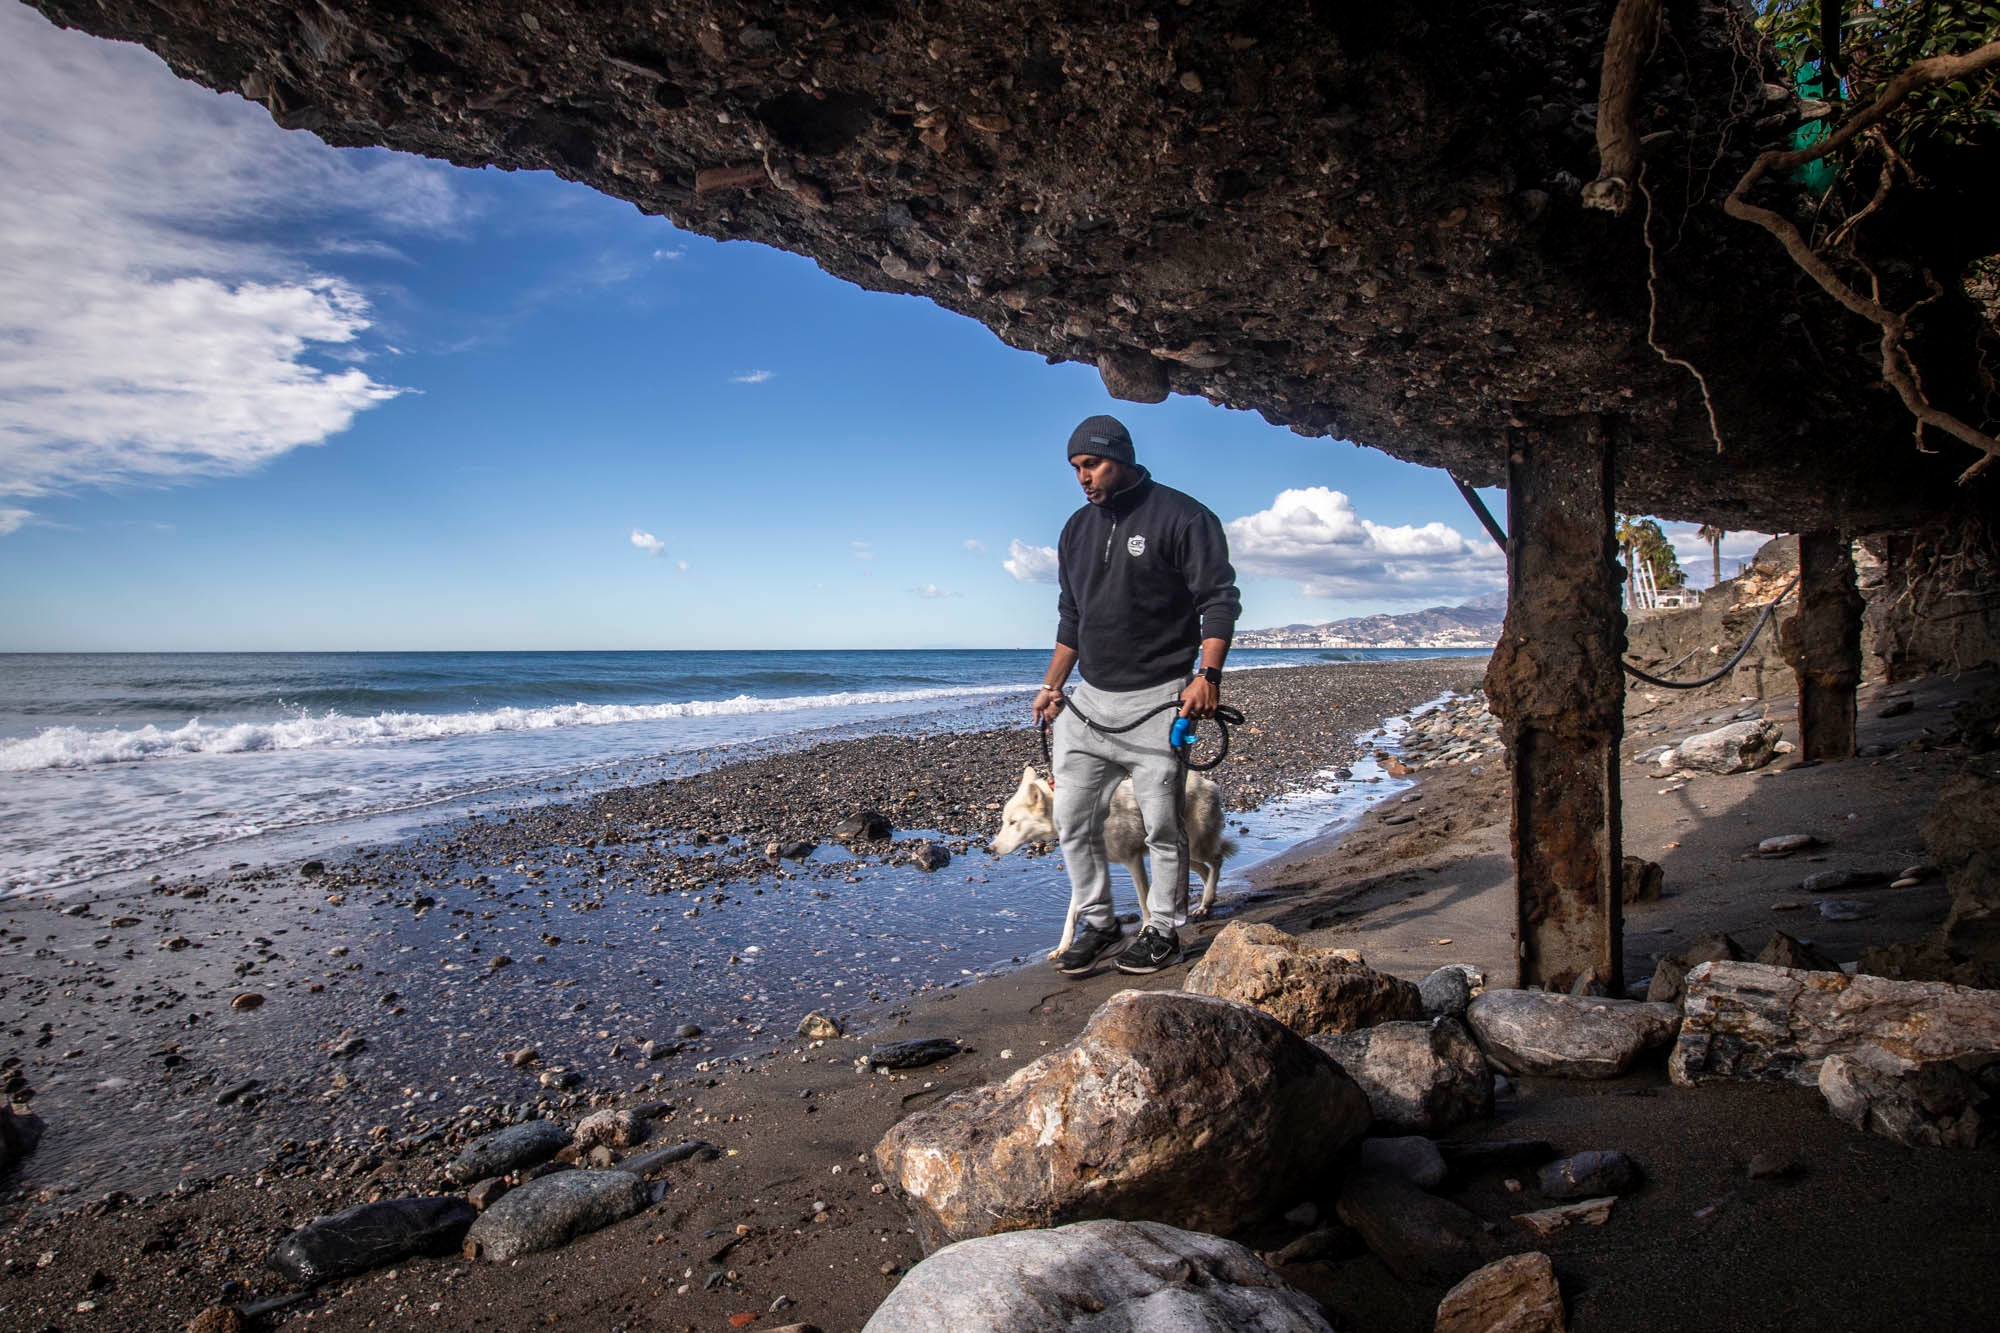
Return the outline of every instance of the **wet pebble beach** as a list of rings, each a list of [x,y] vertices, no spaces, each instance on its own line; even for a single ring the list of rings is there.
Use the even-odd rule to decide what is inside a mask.
[[[1035,731],[1017,728],[967,733],[898,733],[771,749],[680,779],[443,824],[406,841],[193,878],[179,877],[0,904],[0,1012],[10,1088],[25,1089],[51,1129],[10,1202],[35,1214],[229,1179],[374,1177],[400,1158],[440,1151],[505,1124],[608,1104],[672,1103],[738,1065],[798,1044],[800,1018],[818,1009],[847,1027],[878,1020],[915,995],[1037,961],[1058,932],[1068,886],[1054,854],[990,857],[983,848],[1024,765],[1042,763]],[[1230,676],[1224,699],[1248,715],[1220,771],[1234,828],[1279,837],[1255,821],[1290,792],[1337,790],[1367,763],[1359,737],[1438,696],[1477,688],[1483,659],[1450,658],[1241,671]],[[872,813],[880,826],[839,838],[842,822]]]

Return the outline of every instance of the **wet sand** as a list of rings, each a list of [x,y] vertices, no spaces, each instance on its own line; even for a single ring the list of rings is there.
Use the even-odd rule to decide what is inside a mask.
[[[152,897],[142,926],[114,926],[117,902],[92,907],[99,919],[61,918],[45,907],[8,928],[23,949],[79,940],[100,959],[121,959],[127,931],[137,958],[170,928],[205,947],[165,951],[187,999],[154,1015],[100,983],[79,950],[44,958],[48,988],[35,1005],[8,971],[8,1017],[30,1043],[56,1012],[77,1013],[46,1046],[23,1048],[31,1075],[62,1057],[140,1070],[155,1105],[129,1112],[136,1143],[153,1119],[202,1122],[215,1147],[172,1194],[136,1199],[42,1198],[31,1174],[0,1239],[0,1327],[129,1327],[179,1323],[207,1304],[281,1290],[260,1265],[265,1248],[289,1227],[371,1196],[438,1191],[450,1147],[529,1099],[570,1120],[591,1104],[667,1102],[654,1142],[705,1137],[727,1155],[673,1168],[664,1200],[640,1217],[511,1266],[420,1260],[327,1289],[275,1319],[341,1329],[423,1320],[448,1328],[718,1328],[749,1312],[761,1328],[805,1319],[827,1330],[856,1328],[920,1251],[894,1196],[874,1193],[868,1150],[904,1110],[1004,1074],[1073,1036],[1094,1006],[1135,980],[1107,970],[1074,980],[1034,964],[930,996],[859,1006],[856,1035],[819,1045],[770,1027],[763,1056],[739,1061],[705,1033],[656,1080],[633,1064],[621,1085],[594,1073],[573,1091],[541,1089],[539,1075],[570,1057],[554,1045],[527,1071],[499,1063],[532,999],[578,1050],[657,1033],[679,1015],[602,998],[591,987],[493,985],[534,966],[532,955],[482,974],[469,950],[451,955],[481,1006],[455,1010],[415,978],[418,962],[352,924],[411,909],[355,901],[411,891],[400,879],[331,862],[318,881],[287,872],[210,888],[207,898]],[[2000,1227],[1995,1156],[1915,1152],[1852,1133],[1797,1087],[1672,1089],[1652,1066],[1605,1085],[1522,1079],[1495,1119],[1463,1136],[1542,1136],[1569,1150],[1624,1146],[1646,1163],[1649,1184],[1603,1227],[1567,1233],[1551,1244],[1578,1329],[1995,1327],[1987,1302]],[[1626,768],[1627,845],[1668,866],[1668,896],[1632,911],[1627,966],[1650,971],[1650,954],[1720,925],[1754,951],[1811,865],[1742,861],[1744,844],[1799,823],[1832,836],[1826,856],[1900,857],[1951,755],[1923,747],[1959,684],[1927,682],[1912,715],[1886,724],[1864,712],[1863,740],[1902,747],[1883,760],[1710,780],[1671,792]],[[1233,907],[1322,941],[1362,948],[1372,964],[1414,978],[1447,961],[1473,961],[1504,982],[1511,951],[1504,784],[1497,764],[1424,770],[1413,822],[1387,825],[1387,808],[1337,839],[1267,865]],[[193,1086],[232,1045],[254,1045],[257,1016],[221,1008],[234,987],[280,991],[272,977],[291,978],[322,1039],[307,1044],[298,1021],[276,1026],[317,1076],[249,1105],[216,1106],[224,1079]],[[1355,1328],[1427,1329],[1439,1292],[1403,1286],[1367,1257],[1291,1268],[1286,1275]],[[1875,892],[1875,916],[1809,932],[1837,957],[1935,924],[1943,898],[1931,889]],[[382,1059],[400,1029],[463,1041],[486,1082],[425,1088]],[[954,1036],[970,1049],[944,1064],[896,1075],[856,1071],[871,1041]],[[1633,722],[1635,755],[1656,723],[1681,732],[1736,701],[1674,701]],[[182,1023],[191,999],[200,1005],[187,1063],[165,1072],[161,1031],[131,1037],[126,1028]],[[1499,1224],[1521,1206],[1496,1175],[1453,1196]],[[1783,1180],[1748,1180],[1742,1166],[1759,1149],[1793,1154],[1801,1169]],[[455,935],[503,908],[475,898],[442,913]],[[299,1124],[298,1111],[316,1112],[329,1130],[259,1140],[258,1124]],[[205,935],[259,928],[270,960]],[[611,908],[580,909],[587,896],[558,909],[588,934]],[[292,903],[287,935],[242,920]],[[861,872],[832,867],[783,882],[793,891]],[[367,1046],[342,1058],[323,1048],[351,1029]],[[368,945],[367,961],[332,956],[338,940]],[[231,1155],[255,1163],[201,1184]],[[1018,773],[1020,755],[989,745],[992,760]],[[810,790],[810,772],[796,768],[787,792]],[[966,837],[982,824],[963,794]],[[1179,969],[1139,984],[1177,987]],[[1290,1238],[1283,1232],[1245,1238],[1266,1247]],[[1220,924],[1188,933],[1194,951]]]

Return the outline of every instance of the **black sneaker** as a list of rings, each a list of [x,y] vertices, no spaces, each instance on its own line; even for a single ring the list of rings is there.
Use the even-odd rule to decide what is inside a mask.
[[[1116,968],[1125,973],[1139,975],[1154,973],[1181,962],[1185,954],[1177,932],[1170,930],[1163,931],[1150,925],[1143,929],[1128,948],[1123,951],[1115,961]]]
[[[1100,957],[1123,940],[1123,930],[1115,924],[1110,929],[1102,929],[1084,925],[1079,928],[1070,945],[1058,958],[1057,967],[1060,972],[1071,975],[1084,973],[1092,969]]]

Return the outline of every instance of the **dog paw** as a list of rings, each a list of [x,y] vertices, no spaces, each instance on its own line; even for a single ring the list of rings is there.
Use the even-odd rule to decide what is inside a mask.
[[[1208,919],[1211,914],[1211,908],[1205,907],[1196,907],[1189,912],[1189,917],[1190,921],[1200,921]]]

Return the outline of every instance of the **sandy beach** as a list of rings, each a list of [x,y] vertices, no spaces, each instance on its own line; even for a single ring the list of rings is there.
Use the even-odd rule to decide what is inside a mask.
[[[978,893],[999,865],[976,849],[1036,741],[1021,732],[901,738],[757,757],[698,778],[433,831],[406,844],[97,896],[8,905],[3,1019],[50,1135],[14,1181],[0,1238],[0,1328],[175,1327],[218,1303],[248,1306],[276,1325],[711,1329],[807,1322],[826,1330],[855,1329],[921,1253],[904,1207],[878,1185],[869,1150],[900,1115],[1064,1045],[1098,1004],[1136,980],[1110,971],[1064,979],[1031,955],[1059,924],[1050,914],[1021,927],[1017,967],[923,994],[865,984],[869,959],[853,960],[855,985],[746,983],[736,1012],[691,1018],[661,967],[640,965],[661,925],[746,912],[745,899],[787,895],[811,948],[856,952],[823,921],[900,876]],[[1853,1133],[1797,1086],[1670,1087],[1656,1062],[1609,1083],[1524,1079],[1468,1137],[1545,1137],[1568,1151],[1621,1146],[1644,1162],[1648,1181],[1607,1226],[1566,1232],[1550,1244],[1577,1328],[1986,1328],[2000,1171],[1991,1155],[1915,1151]],[[1904,715],[1879,721],[1864,689],[1862,739],[1879,758],[1674,784],[1651,778],[1646,751],[1750,705],[1724,697],[1631,699],[1625,791],[1626,848],[1663,864],[1667,892],[1627,915],[1628,977],[1706,933],[1726,929],[1753,953],[1774,928],[1805,936],[1838,961],[1934,927],[1946,905],[1941,884],[1862,891],[1863,916],[1822,924],[1798,881],[1813,869],[1922,861],[1916,823],[1954,762],[1949,719],[1983,680],[1913,682]],[[1455,961],[1510,982],[1512,899],[1503,767],[1474,755],[1417,769],[1418,786],[1341,831],[1264,864],[1218,920],[1186,931],[1192,958],[1227,920],[1265,920],[1412,980]],[[449,1190],[439,1168],[465,1140],[530,1114],[568,1121],[610,1105],[651,1117],[649,1147],[703,1139],[721,1152],[667,1168],[660,1200],[640,1216],[515,1263],[420,1259],[315,1291],[294,1304],[262,1260],[271,1243],[307,1220],[366,1200]],[[1252,716],[1222,773],[1238,809],[1356,758],[1351,738],[1384,717],[1477,681],[1479,663],[1459,661],[1242,673],[1228,698]],[[1346,1327],[1427,1329],[1440,1292],[1402,1284],[1362,1254],[1284,1270]],[[771,865],[768,841],[818,839],[854,809],[873,807],[897,825],[897,840],[832,859]],[[903,1074],[856,1069],[873,1042],[953,1037],[962,1054]],[[1498,1173],[1456,1183],[1453,1199],[1500,1225],[1518,1206]],[[1758,839],[1797,828],[1823,840],[1808,859],[1746,860]],[[804,1042],[792,1027],[815,1007],[847,1024],[843,1038]],[[899,864],[919,837],[953,854],[939,872]],[[1777,1153],[1796,1169],[1753,1181],[1744,1164]],[[694,950],[672,960],[728,973],[730,953]],[[1014,859],[1018,872],[1060,880],[1054,858]],[[1281,1230],[1240,1239],[1273,1250],[1292,1237]],[[1185,968],[1137,982],[1178,988]],[[1783,699],[1753,706],[1787,723]]]

